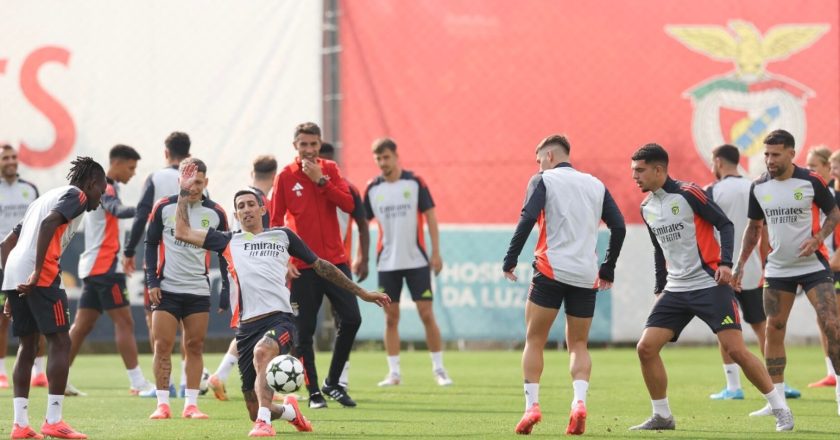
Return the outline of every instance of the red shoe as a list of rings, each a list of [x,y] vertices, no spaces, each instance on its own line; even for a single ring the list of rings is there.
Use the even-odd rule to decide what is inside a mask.
[[[32,426],[21,427],[16,423],[13,425],[13,429],[11,433],[11,439],[42,439],[45,438],[30,427]]]
[[[272,437],[276,435],[275,431],[272,425],[262,420],[256,420],[252,429],[247,436],[252,437]]]
[[[76,431],[62,420],[54,424],[50,424],[45,421],[41,428],[41,432],[44,436],[65,439],[88,439],[87,435]]]
[[[298,402],[296,397],[292,395],[287,395],[283,402],[285,404],[291,405],[294,409],[295,415],[295,419],[288,422],[291,424],[300,432],[312,432],[312,426],[310,422],[304,417],[299,408]]]
[[[42,372],[38,374],[31,379],[31,386],[36,387],[48,387],[48,380],[46,374]]]
[[[182,414],[182,418],[195,419],[209,419],[209,416],[203,413],[198,409],[196,405],[190,405],[185,407]]]
[[[569,423],[566,430],[566,435],[582,435],[585,430],[585,424],[587,413],[585,405],[582,400],[578,400],[571,411]]]
[[[157,420],[158,419],[170,419],[171,415],[170,406],[167,404],[163,403],[158,405],[156,409],[149,417],[149,419]]]
[[[527,435],[531,433],[533,426],[540,422],[542,417],[540,408],[538,403],[534,403],[528,410],[527,409],[515,429],[515,433],[520,434]]]
[[[0,374],[0,388],[9,388],[9,384],[7,375],[5,374]]]
[[[209,389],[213,391],[214,395],[217,399],[221,401],[225,401],[229,400],[226,391],[225,385],[215,374],[210,376],[207,381]]]
[[[829,375],[816,382],[812,383],[808,385],[809,388],[826,387],[836,387],[836,377],[833,375]]]

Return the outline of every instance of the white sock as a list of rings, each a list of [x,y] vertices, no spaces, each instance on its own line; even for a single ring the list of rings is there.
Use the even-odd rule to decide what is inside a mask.
[[[48,424],[53,424],[57,423],[62,420],[62,406],[65,395],[56,395],[48,394],[48,401],[46,415],[46,420]]]
[[[667,397],[657,400],[651,400],[653,408],[653,413],[658,415],[664,418],[669,418],[672,414],[669,405],[668,398]]]
[[[180,386],[185,389],[187,381],[186,368],[186,362],[182,359],[181,366],[181,371]]]
[[[733,392],[741,388],[740,375],[740,369],[738,364],[733,363],[731,364],[723,364],[723,367],[726,379],[727,385],[727,391]]]
[[[350,362],[346,361],[343,369],[338,381],[339,385],[340,385],[346,388],[348,386],[349,382],[349,378]]]
[[[283,420],[289,421],[293,421],[296,417],[296,415],[293,406],[289,404],[282,405],[284,410],[280,417]]]
[[[774,387],[778,393],[778,394],[786,406],[785,391],[785,383],[783,382],[781,383],[774,383]]]
[[[389,367],[389,371],[391,375],[400,375],[400,355],[394,356],[387,356],[387,359]]]
[[[199,390],[195,389],[185,389],[185,401],[184,406],[185,408],[191,405],[197,405],[198,393],[199,395]]]
[[[825,358],[825,362],[827,370],[827,374],[828,376],[832,376],[836,375],[831,359],[827,356]]]
[[[214,375],[218,377],[222,382],[226,381],[232,369],[238,362],[238,357],[230,354],[226,353],[223,358],[218,367]]]
[[[835,389],[836,393],[837,401],[840,402],[840,375],[835,375],[836,381]]]
[[[5,375],[7,375],[7,372],[5,364],[5,358],[0,358],[0,374]]]
[[[271,424],[271,412],[269,408],[265,407],[259,407],[257,417],[258,420],[262,420],[266,423]],[[284,410],[284,416],[286,412],[284,408]],[[292,412],[294,413],[293,409]]]
[[[431,357],[433,366],[433,371],[441,370],[444,369],[443,358],[443,354],[442,350],[437,352],[430,352]]]
[[[13,398],[14,414],[14,423],[21,427],[29,426],[28,409],[28,398],[18,397]]]
[[[137,389],[145,385],[146,381],[145,377],[144,377],[140,365],[132,369],[126,370],[129,378],[131,387]]]
[[[169,405],[170,403],[170,394],[168,389],[166,390],[156,390],[156,393],[158,405],[164,404]]]
[[[41,373],[45,373],[46,356],[39,356],[35,358],[32,371],[34,375],[37,375]]]
[[[763,396],[767,399],[771,409],[784,409],[788,407],[785,400],[783,390],[781,393],[775,388]]]
[[[539,383],[525,383],[524,386],[526,405],[525,407],[526,411],[532,407],[535,404],[539,403]]]
[[[573,380],[572,384],[574,392],[574,395],[572,403],[572,408],[579,401],[583,401],[584,405],[586,402],[586,398],[589,384],[588,381],[582,380]]]

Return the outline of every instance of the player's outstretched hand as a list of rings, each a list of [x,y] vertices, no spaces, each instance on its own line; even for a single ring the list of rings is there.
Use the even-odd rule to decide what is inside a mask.
[[[719,285],[723,285],[730,284],[732,277],[732,272],[730,267],[720,265],[715,274],[715,280]]]
[[[28,278],[26,283],[18,285],[17,289],[21,297],[31,293],[37,282],[40,276],[40,274],[33,271]]]
[[[805,240],[800,246],[800,253],[797,255],[800,257],[807,257],[813,254],[820,246],[820,242],[817,238],[812,236]]]
[[[743,271],[740,264],[733,269],[732,273],[732,277],[729,283],[736,292],[741,292],[742,288],[741,284],[743,275]]]
[[[297,278],[301,275],[299,270],[292,264],[289,264],[286,276],[286,281],[289,282]]]
[[[135,257],[123,257],[122,261],[124,273],[128,278],[135,272],[136,268]]]
[[[391,303],[391,299],[387,294],[379,292],[366,292],[359,297],[366,302],[374,303],[381,307],[383,307]]]
[[[180,171],[179,185],[181,190],[190,190],[195,180],[198,168],[197,164],[193,162],[189,162],[181,166]]]
[[[441,271],[443,266],[443,262],[441,256],[438,254],[433,254],[430,261],[430,265],[435,275],[439,275]]]
[[[149,294],[150,302],[154,305],[159,305],[161,300],[162,293],[160,288],[150,288],[149,290]]]
[[[503,272],[505,277],[506,278],[511,281],[517,281],[518,278],[517,277],[514,273],[512,269],[511,271],[505,271]]]
[[[11,317],[11,308],[10,301],[8,297],[6,297],[3,309],[3,313],[6,317],[8,319],[12,318]]]
[[[602,279],[599,278],[597,282],[597,287],[596,285],[597,290],[602,291],[610,289],[613,285],[613,282]]]

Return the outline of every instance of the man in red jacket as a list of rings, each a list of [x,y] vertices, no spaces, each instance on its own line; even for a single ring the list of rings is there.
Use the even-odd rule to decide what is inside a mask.
[[[307,122],[296,126],[293,144],[299,156],[278,174],[274,181],[271,214],[271,226],[287,226],[294,230],[310,247],[321,258],[335,265],[350,278],[351,274],[337,219],[336,208],[349,213],[354,209],[354,202],[350,192],[335,163],[318,157],[321,144],[321,131],[317,124]],[[296,346],[296,353],[304,365],[310,408],[323,408],[327,405],[321,391],[348,408],[357,405],[338,382],[361,323],[361,318],[356,298],[318,276],[311,267],[300,260],[293,258],[291,263],[301,272],[291,283],[291,306],[297,309],[297,325],[299,336]],[[325,294],[331,300],[336,319],[337,335],[329,371],[322,388],[319,388],[314,358],[313,341],[318,313]]]

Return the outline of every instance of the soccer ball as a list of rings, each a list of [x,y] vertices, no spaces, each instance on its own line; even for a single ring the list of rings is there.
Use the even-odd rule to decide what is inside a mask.
[[[295,392],[303,385],[304,381],[303,365],[298,359],[290,355],[279,355],[270,361],[266,369],[266,377],[268,385],[278,393],[287,394]]]
[[[208,382],[210,375],[208,368],[204,368],[202,374],[199,387],[199,394],[201,395],[205,395],[208,391],[209,389]]]

